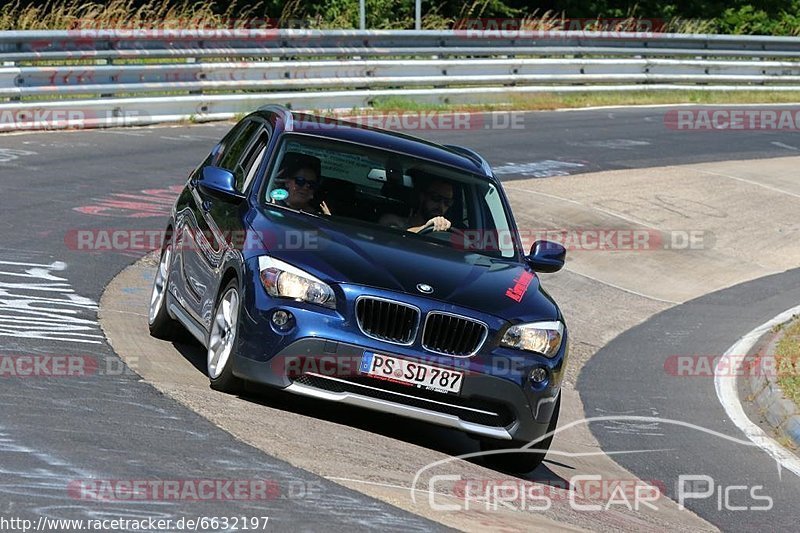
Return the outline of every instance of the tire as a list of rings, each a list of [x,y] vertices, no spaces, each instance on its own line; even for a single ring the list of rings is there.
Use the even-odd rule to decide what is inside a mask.
[[[173,247],[169,233],[165,238],[165,243],[163,247],[151,292],[150,306],[148,316],[149,334],[154,337],[165,340],[175,340],[182,331],[182,325],[170,316],[167,307],[167,297],[170,269],[173,256]]]
[[[236,279],[232,279],[219,293],[215,307],[212,323],[212,328],[208,338],[207,347],[207,369],[211,388],[222,392],[233,393],[239,392],[242,388],[243,383],[241,379],[233,375],[232,368],[232,362],[238,350],[238,320],[241,308],[241,300]]]
[[[553,439],[553,433],[557,427],[560,411],[561,395],[557,400],[546,432],[550,435],[545,439],[528,448],[532,451],[521,451],[517,453],[510,451],[506,453],[493,454],[484,456],[484,460],[490,467],[504,472],[516,474],[526,474],[536,469],[543,461]],[[481,451],[485,452],[490,451],[519,449],[529,443],[525,441],[514,441],[482,440],[480,444]]]

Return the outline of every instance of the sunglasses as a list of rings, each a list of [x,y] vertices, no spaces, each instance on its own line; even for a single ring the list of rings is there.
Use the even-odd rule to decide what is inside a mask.
[[[312,190],[317,190],[319,185],[318,181],[314,180],[309,180],[301,176],[292,178],[299,188],[303,188],[301,187],[306,187]]]
[[[442,204],[442,203],[448,207],[452,206],[453,202],[453,198],[448,197],[433,193],[427,195],[429,200],[433,202],[438,204]]]

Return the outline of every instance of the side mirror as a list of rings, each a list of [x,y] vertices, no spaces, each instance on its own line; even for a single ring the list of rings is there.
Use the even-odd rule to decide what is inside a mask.
[[[530,255],[525,258],[532,269],[538,272],[549,273],[556,272],[562,269],[565,263],[566,249],[560,244],[555,242],[543,240],[537,240],[531,248]]]
[[[203,168],[201,176],[197,183],[198,188],[205,194],[226,201],[237,202],[243,200],[245,197],[235,189],[235,179],[232,173],[222,168],[211,166],[207,166]]]

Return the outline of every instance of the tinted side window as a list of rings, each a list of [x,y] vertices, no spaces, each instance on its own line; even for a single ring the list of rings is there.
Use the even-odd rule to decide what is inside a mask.
[[[235,125],[228,131],[212,153],[213,157],[213,161],[209,163],[219,167],[221,160],[225,155],[235,140],[251,122],[243,120]]]
[[[239,164],[250,141],[254,134],[261,126],[258,122],[251,121],[244,126],[238,136],[225,146],[224,153],[220,162],[219,166],[233,173],[236,179],[237,186],[240,186],[244,180],[244,173]]]

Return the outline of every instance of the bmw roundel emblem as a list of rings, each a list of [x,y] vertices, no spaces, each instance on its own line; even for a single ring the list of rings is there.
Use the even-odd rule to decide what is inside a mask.
[[[419,291],[425,294],[429,294],[433,292],[433,287],[427,284],[421,283],[416,286]]]

